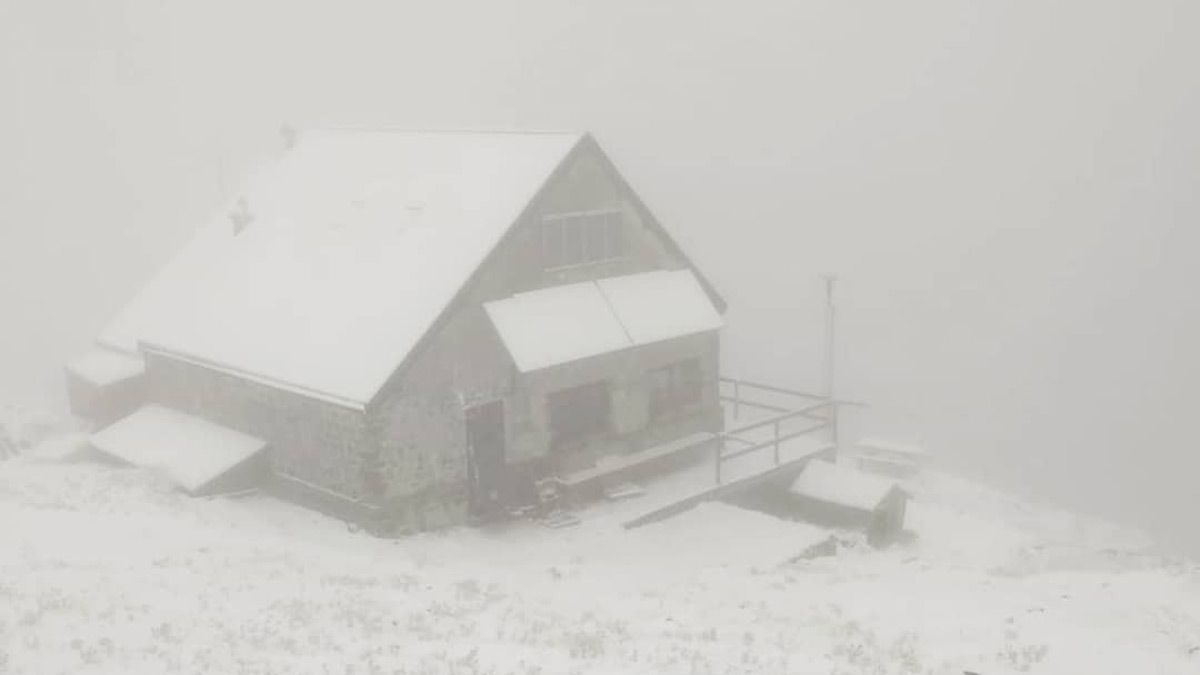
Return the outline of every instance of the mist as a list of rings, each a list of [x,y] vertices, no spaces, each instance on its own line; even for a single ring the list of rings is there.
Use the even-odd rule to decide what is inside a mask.
[[[280,147],[280,126],[589,130],[730,303],[722,359],[728,372],[812,389],[820,382],[823,274],[838,275],[838,394],[870,405],[853,414],[852,430],[922,443],[944,464],[992,483],[1152,530],[1168,543],[1200,551],[1195,480],[1200,465],[1191,416],[1200,404],[1199,234],[1200,120],[1200,7],[1188,2],[919,3],[751,2],[296,3],[6,2],[0,9],[0,279],[0,397],[31,405],[63,408],[61,368],[211,214],[225,210],[246,173]]]

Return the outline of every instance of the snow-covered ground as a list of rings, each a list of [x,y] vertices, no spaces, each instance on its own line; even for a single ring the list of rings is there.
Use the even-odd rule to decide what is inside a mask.
[[[573,528],[552,531],[524,522],[486,529],[458,529],[397,540],[374,539],[318,514],[264,497],[192,499],[146,471],[71,457],[77,437],[53,437],[0,464],[0,673],[522,673],[714,673],[941,673],[1200,674],[1200,565],[1155,554],[1146,541],[1108,525],[1024,502],[945,474],[929,473],[915,482],[908,516],[914,541],[885,551],[870,550],[851,536],[835,557],[794,559],[823,533],[814,527],[720,504],[708,504],[670,520],[627,532],[600,512]]]

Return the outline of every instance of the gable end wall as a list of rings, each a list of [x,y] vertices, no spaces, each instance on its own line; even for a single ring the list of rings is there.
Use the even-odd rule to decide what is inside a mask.
[[[647,431],[646,441],[661,440],[702,428],[710,429],[721,425],[716,385],[719,340],[713,333],[655,345],[638,354],[605,355],[547,377],[518,374],[481,305],[485,302],[505,298],[519,292],[587,280],[660,269],[682,269],[689,264],[662,238],[634,195],[612,173],[592,143],[582,143],[564,163],[407,362],[380,391],[367,410],[368,446],[386,487],[385,499],[408,527],[425,527],[464,520],[467,498],[467,455],[464,412],[470,405],[503,399],[510,461],[536,460],[546,454],[544,396],[553,384],[564,385],[564,379],[597,371],[624,384],[640,385],[640,372],[678,357],[699,357],[707,381],[701,414]],[[543,266],[541,221],[546,214],[616,208],[624,213],[626,256],[620,260],[549,271]],[[645,408],[645,400],[625,400],[629,410]]]

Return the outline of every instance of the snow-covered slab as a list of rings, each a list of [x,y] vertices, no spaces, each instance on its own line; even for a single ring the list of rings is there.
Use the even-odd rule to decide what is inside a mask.
[[[642,345],[682,336],[715,330],[723,326],[723,319],[691,270],[659,270],[603,279],[596,282],[635,345]]]
[[[520,372],[528,372],[630,347],[632,343],[595,283],[588,281],[518,294],[506,299],[485,303],[484,307]]]
[[[857,446],[861,452],[889,454],[907,457],[917,460],[924,459],[928,454],[927,450],[920,445],[901,443],[874,437],[868,437],[858,440]]]
[[[194,493],[264,449],[266,444],[263,440],[169,408],[151,404],[91,436],[90,442],[99,451],[135,465],[160,470],[186,491]]]
[[[104,387],[142,376],[145,369],[143,361],[140,357],[99,347],[95,347],[67,365],[67,371],[95,386]]]
[[[860,472],[854,469],[823,460],[809,462],[790,487],[790,491],[794,494],[812,499],[867,511],[873,511],[896,486],[894,482]]]

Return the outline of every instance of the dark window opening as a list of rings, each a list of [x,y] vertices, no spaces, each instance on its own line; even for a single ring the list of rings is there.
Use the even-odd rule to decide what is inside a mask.
[[[547,403],[550,426],[555,446],[559,447],[563,444],[606,433],[610,429],[611,409],[611,400],[608,383],[603,381],[582,385],[554,392],[548,396]]]
[[[679,361],[648,371],[650,407],[651,417],[656,418],[678,413],[700,403],[702,396],[702,376],[699,360],[694,358]]]

